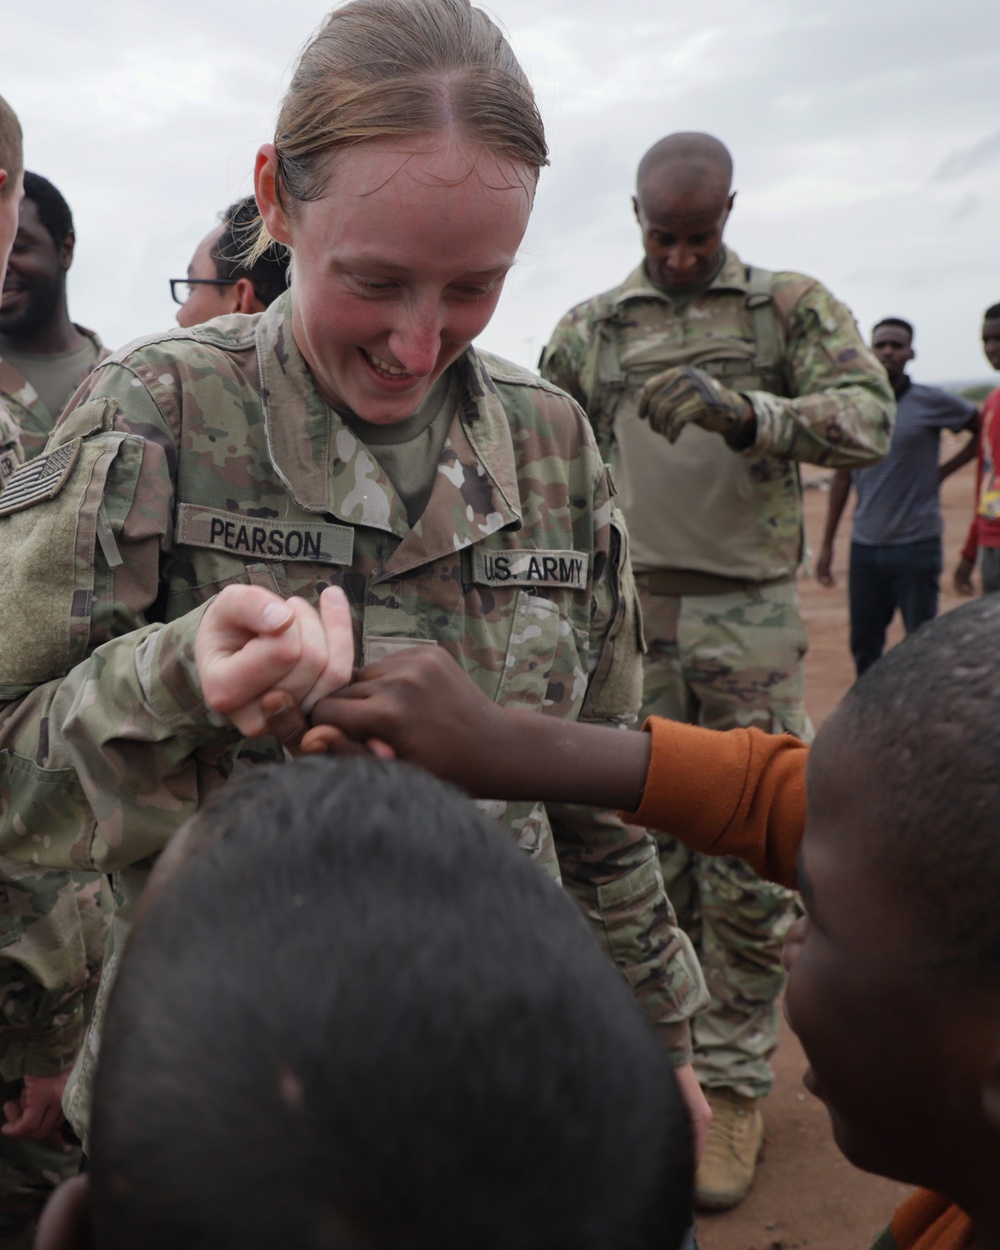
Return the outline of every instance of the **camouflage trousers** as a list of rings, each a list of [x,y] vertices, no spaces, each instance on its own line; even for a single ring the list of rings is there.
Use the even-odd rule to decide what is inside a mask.
[[[80,1169],[82,1153],[79,1147],[66,1147],[52,1140],[40,1141],[25,1138],[13,1139],[0,1135],[0,1250],[30,1250],[33,1243],[36,1223],[51,1191],[63,1180],[75,1175]],[[21,1082],[0,1082],[0,1100],[4,1102],[17,1100],[21,1093]]]
[[[803,663],[807,642],[794,583],[755,585],[734,593],[676,596],[651,593],[639,577],[639,596],[648,651],[644,661],[644,717],[652,714],[716,729],[755,726],[769,732],[790,732],[808,741],[813,733],[803,705]],[[692,1020],[696,1071],[704,1086],[727,1086],[748,1097],[763,1097],[774,1083],[769,1058],[777,1042],[779,1020],[776,1003],[785,982],[780,953],[784,935],[798,912],[793,893],[762,880],[739,858],[699,856],[674,838],[657,835],[665,884],[682,928],[687,931],[700,957],[710,994],[710,1005]]]

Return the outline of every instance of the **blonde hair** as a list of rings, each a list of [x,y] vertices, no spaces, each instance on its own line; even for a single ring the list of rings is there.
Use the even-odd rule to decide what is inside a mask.
[[[322,197],[329,173],[328,158],[332,152],[364,141],[450,130],[495,154],[527,166],[535,176],[549,162],[544,128],[530,84],[505,38],[489,17],[467,0],[355,0],[332,12],[301,56],[279,113],[274,142],[277,152],[276,195],[286,213],[297,204]],[[253,251],[262,251],[271,241],[263,225]]]
[[[0,96],[0,168],[8,173],[8,179],[0,189],[0,195],[4,195],[12,189],[23,169],[23,151],[21,126],[16,115],[4,99]]]

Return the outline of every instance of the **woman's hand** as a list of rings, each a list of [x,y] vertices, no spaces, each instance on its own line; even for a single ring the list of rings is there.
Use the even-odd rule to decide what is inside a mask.
[[[302,598],[284,599],[260,586],[234,585],[226,587],[208,606],[199,628],[195,649],[198,674],[207,705],[228,717],[246,737],[264,734],[268,722],[261,708],[261,696],[271,690],[283,690],[306,715],[317,701],[350,682],[354,655],[353,633],[349,606],[341,588],[330,587],[321,594],[318,612]]]

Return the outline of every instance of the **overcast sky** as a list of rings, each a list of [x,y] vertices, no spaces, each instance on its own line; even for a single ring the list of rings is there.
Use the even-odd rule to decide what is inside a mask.
[[[522,254],[481,345],[532,367],[556,320],[571,304],[621,281],[640,256],[630,202],[635,164],[652,141],[674,130],[706,130],[723,138],[735,156],[737,200],[725,237],[746,261],[815,274],[852,308],[865,334],[881,315],[901,315],[917,324],[915,378],[929,382],[990,377],[978,340],[983,308],[1000,300],[1000,79],[997,74],[1000,10],[985,0],[496,0],[485,7],[504,25],[537,91],[552,150]],[[270,138],[278,102],[297,52],[330,6],[313,0],[40,0],[2,7],[0,87],[24,125],[27,165],[59,185],[74,210],[79,245],[70,280],[71,314],[114,345],[174,323],[167,279],[184,275],[194,247],[226,204],[248,191],[255,149]]]

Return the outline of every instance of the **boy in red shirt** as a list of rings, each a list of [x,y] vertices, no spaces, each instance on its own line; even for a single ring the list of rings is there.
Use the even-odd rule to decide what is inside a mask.
[[[1000,387],[987,397],[981,412],[977,467],[975,511],[967,539],[954,575],[954,586],[961,595],[973,595],[972,575],[978,554],[981,549],[982,589],[984,594],[1000,592]],[[982,334],[984,351],[992,367],[1000,371],[1000,303],[986,309]]]

